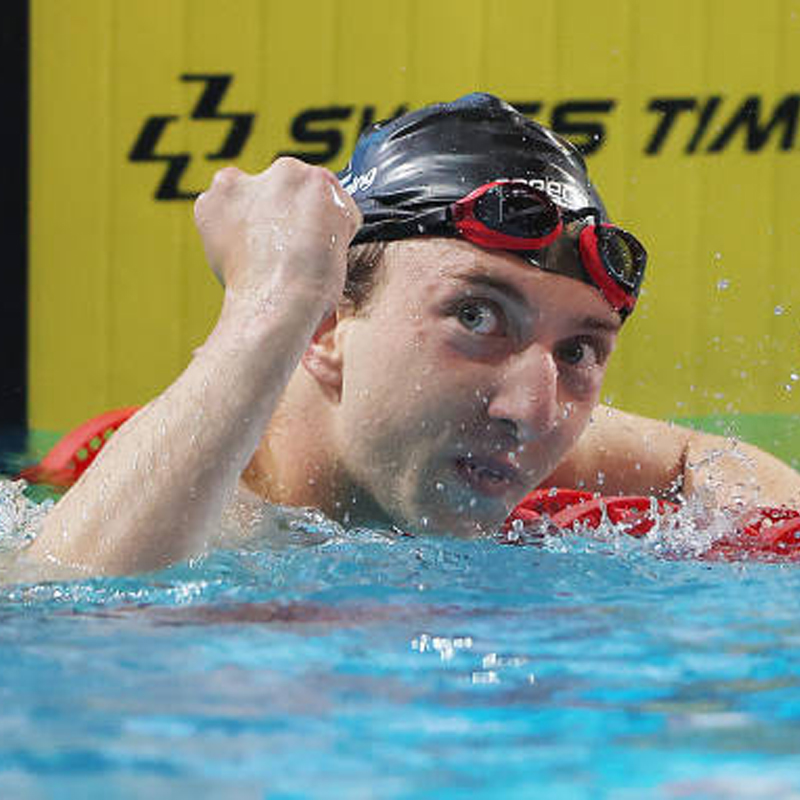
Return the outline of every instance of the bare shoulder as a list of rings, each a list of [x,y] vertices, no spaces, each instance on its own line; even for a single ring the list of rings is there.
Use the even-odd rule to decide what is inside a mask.
[[[686,454],[693,432],[673,423],[632,414],[600,404],[593,413],[590,423],[579,440],[546,483],[553,485],[567,485],[605,493],[670,494],[683,471]]]
[[[727,506],[745,503],[768,505],[800,505],[800,474],[767,452],[733,438],[726,438],[692,430],[670,422],[643,417],[605,406],[598,406],[586,431],[544,485],[574,487],[610,494],[642,494],[669,497],[680,493],[687,496],[700,492],[714,504]]]
[[[655,457],[662,458],[672,452],[683,450],[694,435],[695,431],[672,422],[629,413],[606,405],[598,405],[592,415],[589,425],[578,443],[578,448],[598,449],[602,452],[613,453],[620,451],[642,454],[653,453]],[[712,437],[721,441],[720,437]]]

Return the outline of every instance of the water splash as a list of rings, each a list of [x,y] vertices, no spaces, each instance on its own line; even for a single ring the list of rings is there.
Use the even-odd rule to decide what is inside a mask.
[[[53,504],[51,499],[40,504],[34,503],[24,494],[28,484],[22,480],[0,480],[0,554],[19,551],[33,540],[41,527],[42,521]]]

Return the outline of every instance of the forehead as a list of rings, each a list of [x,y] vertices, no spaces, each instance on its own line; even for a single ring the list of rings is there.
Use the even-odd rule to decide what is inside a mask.
[[[486,250],[463,240],[427,237],[396,241],[388,245],[378,293],[391,305],[401,298],[416,303],[437,295],[448,288],[462,288],[468,292],[476,292],[485,286],[506,294],[516,302],[542,314],[550,312],[565,319],[586,319],[596,326],[617,330],[621,320],[595,288],[579,280],[539,269],[520,257],[507,252]],[[574,257],[569,253],[556,251],[547,257]]]

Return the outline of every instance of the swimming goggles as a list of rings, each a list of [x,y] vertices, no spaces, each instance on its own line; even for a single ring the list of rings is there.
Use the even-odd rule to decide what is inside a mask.
[[[548,246],[564,233],[576,238],[580,261],[592,284],[600,290],[609,304],[624,318],[633,310],[643,278],[647,257],[645,248],[632,234],[614,225],[601,222],[600,213],[592,207],[570,210],[561,208],[544,192],[521,180],[497,180],[479,187],[461,199],[430,210],[419,211],[403,218],[394,218],[376,226],[369,239],[396,239],[419,235],[458,235],[481,247],[514,251],[537,251]]]

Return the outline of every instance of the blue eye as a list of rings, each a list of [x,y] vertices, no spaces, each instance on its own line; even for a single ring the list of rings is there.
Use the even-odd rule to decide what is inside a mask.
[[[492,304],[482,301],[472,301],[463,302],[458,308],[456,315],[462,326],[474,333],[485,335],[491,335],[501,332],[501,323],[500,316]]]

